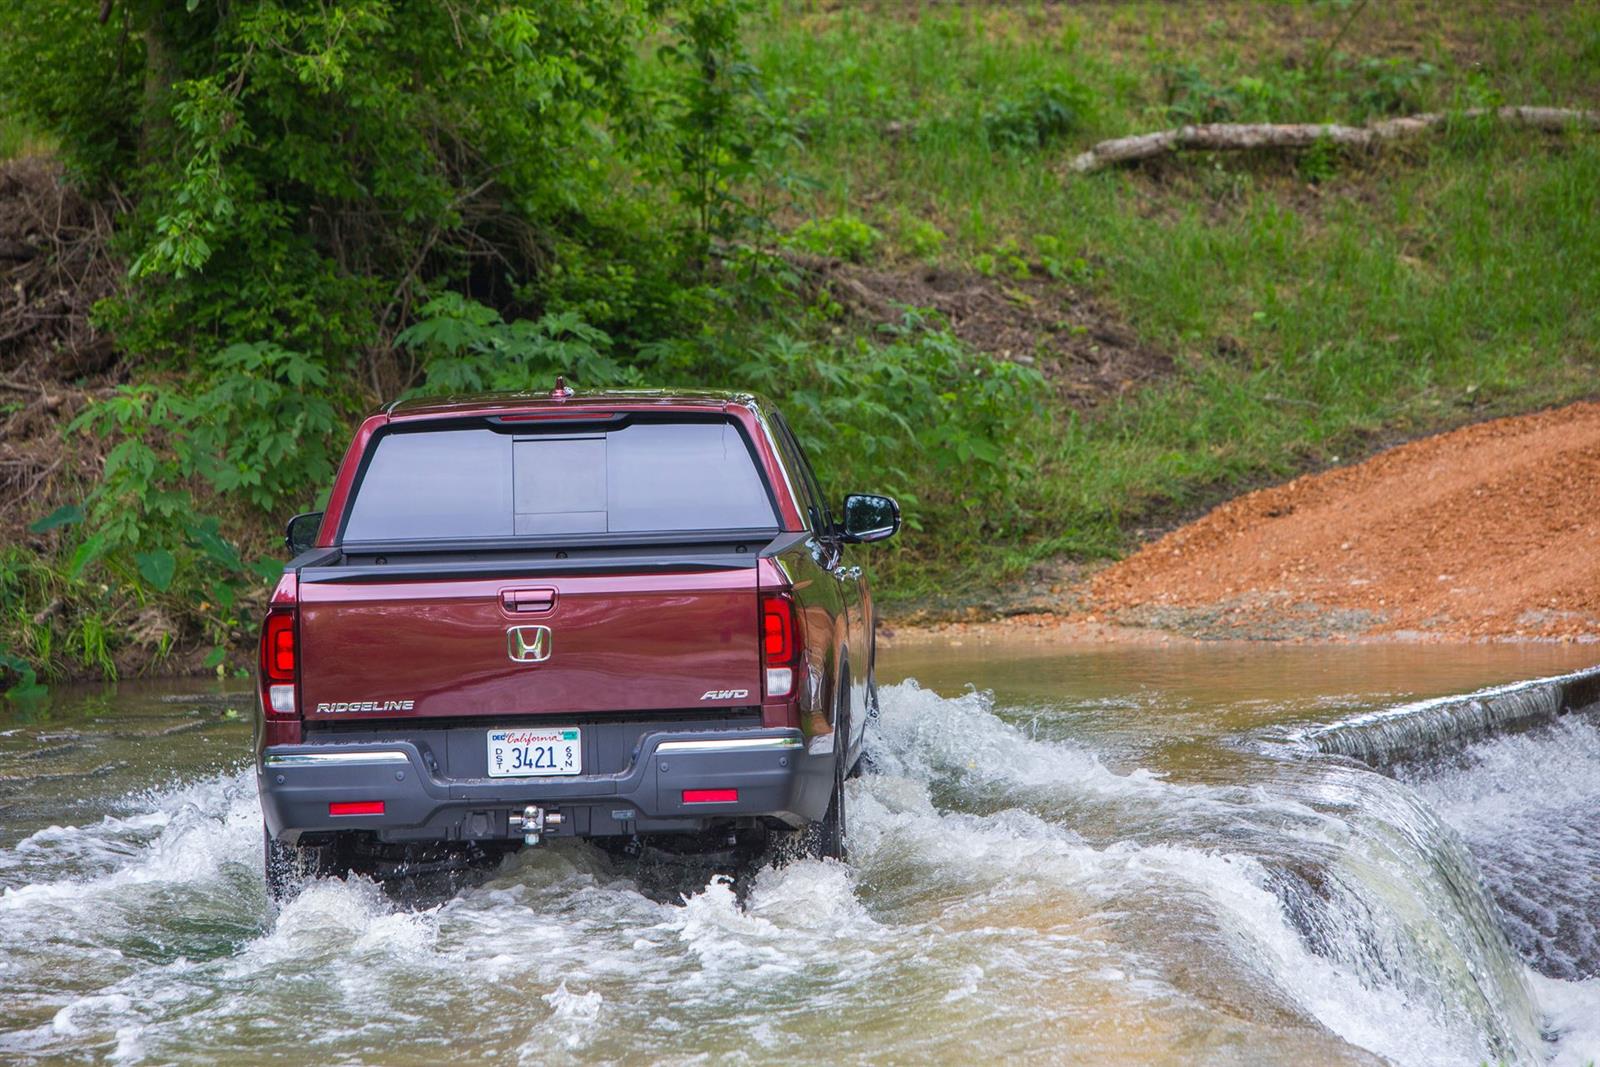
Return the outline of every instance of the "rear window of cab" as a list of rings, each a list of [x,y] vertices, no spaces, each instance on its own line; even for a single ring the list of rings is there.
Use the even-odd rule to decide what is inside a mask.
[[[350,505],[342,535],[344,544],[370,542],[555,539],[569,536],[717,531],[776,531],[780,522],[745,432],[730,419],[692,421],[634,421],[597,431],[551,433],[478,426],[391,431],[377,437]]]

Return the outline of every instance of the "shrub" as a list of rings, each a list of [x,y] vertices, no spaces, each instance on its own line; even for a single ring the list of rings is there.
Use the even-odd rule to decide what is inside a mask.
[[[552,313],[535,320],[504,321],[497,311],[452,293],[436,298],[422,309],[420,320],[397,337],[398,343],[419,354],[425,381],[415,392],[431,394],[530,389],[548,385],[559,373],[588,388],[644,384],[638,368],[620,364],[608,354],[611,342],[605,333],[586,324],[574,312]]]
[[[947,239],[947,235],[935,225],[925,220],[912,217],[899,219],[896,236],[907,252],[918,258],[931,261],[939,255]]]
[[[883,233],[853,214],[842,214],[807,220],[795,229],[787,240],[792,246],[817,254],[837,257],[852,262],[864,262],[883,240]]]
[[[1428,86],[1439,74],[1438,68],[1429,63],[1400,58],[1364,57],[1355,69],[1357,84],[1365,83],[1354,94],[1357,107],[1366,114],[1398,114],[1418,111],[1423,108],[1423,94]]]
[[[771,338],[740,364],[725,368],[727,378],[779,400],[803,445],[816,460],[832,495],[876,485],[900,497],[913,530],[931,521],[949,522],[964,535],[1012,523],[1026,507],[1016,490],[1028,474],[1031,457],[1014,447],[1024,426],[1038,415],[1045,382],[1035,370],[975,352],[913,311],[901,323],[885,330],[882,344],[860,337],[836,348],[781,335]]]
[[[996,150],[1032,151],[1046,147],[1082,126],[1090,110],[1093,98],[1089,88],[1075,81],[1058,81],[1031,86],[1016,96],[999,99],[981,116],[981,126],[990,146]]]

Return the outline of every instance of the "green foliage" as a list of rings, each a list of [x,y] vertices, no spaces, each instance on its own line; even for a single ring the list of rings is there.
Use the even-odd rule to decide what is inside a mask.
[[[94,532],[80,547],[72,568],[75,574],[109,550],[154,549],[194,538],[192,491],[201,478],[217,493],[234,495],[269,514],[331,478],[333,455],[345,425],[331,403],[316,390],[326,385],[326,371],[306,357],[269,343],[232,345],[206,363],[206,376],[185,389],[155,384],[120,387],[112,397],[87,409],[70,427],[114,439],[87,514]]]
[[[1310,67],[1267,67],[1256,73],[1227,78],[1208,72],[1192,62],[1164,64],[1161,72],[1165,107],[1170,120],[1181,123],[1319,121],[1363,121],[1375,115],[1390,115],[1423,110],[1426,92],[1442,72],[1434,64],[1395,57],[1351,57],[1335,53],[1330,64]]]
[[[1033,241],[1040,263],[1046,274],[1058,281],[1087,284],[1095,280],[1097,273],[1083,256],[1069,254],[1064,240],[1053,234],[1043,233],[1034,235]]]
[[[883,240],[883,232],[853,214],[841,214],[806,220],[787,239],[792,246],[817,254],[836,257],[852,262],[862,262],[868,259]]]
[[[933,223],[919,218],[900,216],[896,229],[896,237],[899,244],[913,256],[928,261],[936,259],[942,250],[947,239],[947,235]]]
[[[121,19],[100,22],[96,5],[52,3],[48,0],[18,0],[7,5],[4,33],[0,33],[0,101],[18,117],[6,117],[13,128],[52,134],[70,166],[97,183],[124,176],[139,142],[142,42],[128,34]]]
[[[1235,86],[1215,83],[1192,64],[1173,64],[1162,69],[1163,100],[1168,118],[1174,122],[1194,124],[1235,121],[1242,109],[1241,93]]]
[[[1022,427],[1039,416],[1044,380],[1030,368],[974,353],[945,330],[932,328],[914,312],[885,333],[884,344],[861,338],[837,349],[778,334],[732,371],[732,380],[776,398],[834,495],[873,484],[900,497],[913,530],[936,520],[973,537],[991,534],[1016,520],[1025,504],[1016,490],[1027,480],[1032,457],[1014,446]]]
[[[97,565],[129,587],[165,594],[179,577],[217,603],[231,607],[242,587],[257,579],[222,532],[219,518],[196,513],[195,496],[202,487],[272,514],[331,479],[333,451],[341,442],[345,422],[318,389],[326,385],[325,370],[304,356],[268,343],[232,345],[205,363],[205,374],[183,387],[153,383],[120,387],[111,397],[86,409],[69,430],[95,434],[110,442],[101,479],[87,501],[88,532],[72,551],[66,576],[78,581]],[[98,662],[101,642],[86,631],[82,643],[85,656]]]
[[[320,486],[332,479],[334,454],[345,425],[326,393],[329,382],[326,368],[305,355],[268,342],[232,344],[210,361],[208,387],[194,401],[198,420],[185,429],[197,468],[220,494],[237,494],[262,511],[272,513],[305,492],[307,486]]]
[[[16,115],[0,112],[0,162],[26,156],[42,154],[50,150],[52,146],[47,139],[42,138],[23,122]]]
[[[134,201],[118,235],[136,284],[102,316],[136,355],[180,359],[191,351],[223,351],[236,344],[274,344],[302,354],[328,371],[383,392],[402,385],[386,344],[427,292],[476,285],[498,300],[510,296],[505,276],[538,277],[549,233],[603,207],[620,141],[608,127],[630,129],[633,104],[626,82],[633,48],[653,22],[642,2],[401,4],[370,0],[327,6],[269,2],[239,6],[162,0],[117,6],[113,24],[100,26],[90,12],[63,18],[54,0],[20,0],[13,18],[21,32],[0,40],[0,92],[62,139],[63,150]],[[497,267],[480,272],[486,254]]]
[[[783,166],[787,152],[799,143],[785,94],[767,88],[757,67],[749,61],[740,32],[741,19],[750,6],[745,0],[683,0],[670,24],[671,34],[655,53],[665,74],[649,96],[653,106],[645,126],[653,131],[659,152],[645,161],[656,173],[665,175],[692,216],[694,251],[703,254],[713,239],[761,240],[770,234],[771,194],[791,191],[792,179]]]
[[[163,548],[157,548],[148,552],[136,553],[134,557],[140,574],[153,589],[164,593],[170,586],[176,570],[176,559],[171,552]]]
[[[0,647],[0,672],[8,672],[15,677],[2,693],[7,699],[21,703],[38,700],[46,694],[46,687],[39,682],[37,673],[31,663],[26,659]]]
[[[1031,85],[1018,95],[1002,98],[985,110],[981,118],[981,125],[990,147],[1002,150],[1031,151],[1046,147],[1083,126],[1092,106],[1093,96],[1087,87],[1076,81],[1059,80],[1048,83]]]
[[[1352,93],[1358,110],[1374,114],[1402,114],[1421,110],[1424,104],[1424,92],[1441,73],[1434,64],[1400,58],[1363,57],[1355,66],[1357,86]]]
[[[69,428],[69,433],[88,431],[114,442],[106,454],[101,480],[88,501],[89,534],[75,547],[67,574],[72,579],[80,578],[88,567],[106,556],[127,560],[134,553],[182,540],[182,531],[192,517],[193,503],[189,490],[202,459],[188,431],[199,419],[193,400],[167,385],[149,384],[121,387],[110,397],[86,409]]]
[[[603,332],[586,324],[572,312],[550,313],[536,320],[504,321],[495,310],[451,292],[433,300],[422,309],[419,321],[400,334],[396,342],[418,354],[426,381],[416,392],[432,394],[470,393],[497,390],[525,391],[551,388],[557,375],[565,375],[574,386],[595,387],[641,385],[644,379],[636,367],[622,365],[608,354],[612,340]]]
[[[48,515],[30,524],[28,528],[31,533],[42,534],[58,528],[82,522],[86,516],[80,505],[68,504],[57,508]]]
[[[1308,181],[1313,183],[1325,181],[1333,177],[1337,172],[1339,160],[1339,147],[1327,138],[1320,138],[1297,157],[1296,165],[1300,175]]]

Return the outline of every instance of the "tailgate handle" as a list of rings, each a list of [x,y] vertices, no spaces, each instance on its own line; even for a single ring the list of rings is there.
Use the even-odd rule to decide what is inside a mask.
[[[534,588],[532,589],[509,589],[501,591],[501,601],[503,609],[507,612],[517,614],[548,611],[554,607],[557,592],[551,588]]]

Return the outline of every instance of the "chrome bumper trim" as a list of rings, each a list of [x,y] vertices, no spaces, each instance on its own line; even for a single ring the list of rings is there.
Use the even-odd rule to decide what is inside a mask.
[[[682,740],[666,740],[657,746],[656,752],[697,752],[801,749],[804,743],[799,739],[792,737],[767,737],[763,738]]]
[[[354,764],[359,763],[410,763],[407,752],[394,750],[277,754],[265,756],[263,766],[274,767]]]

